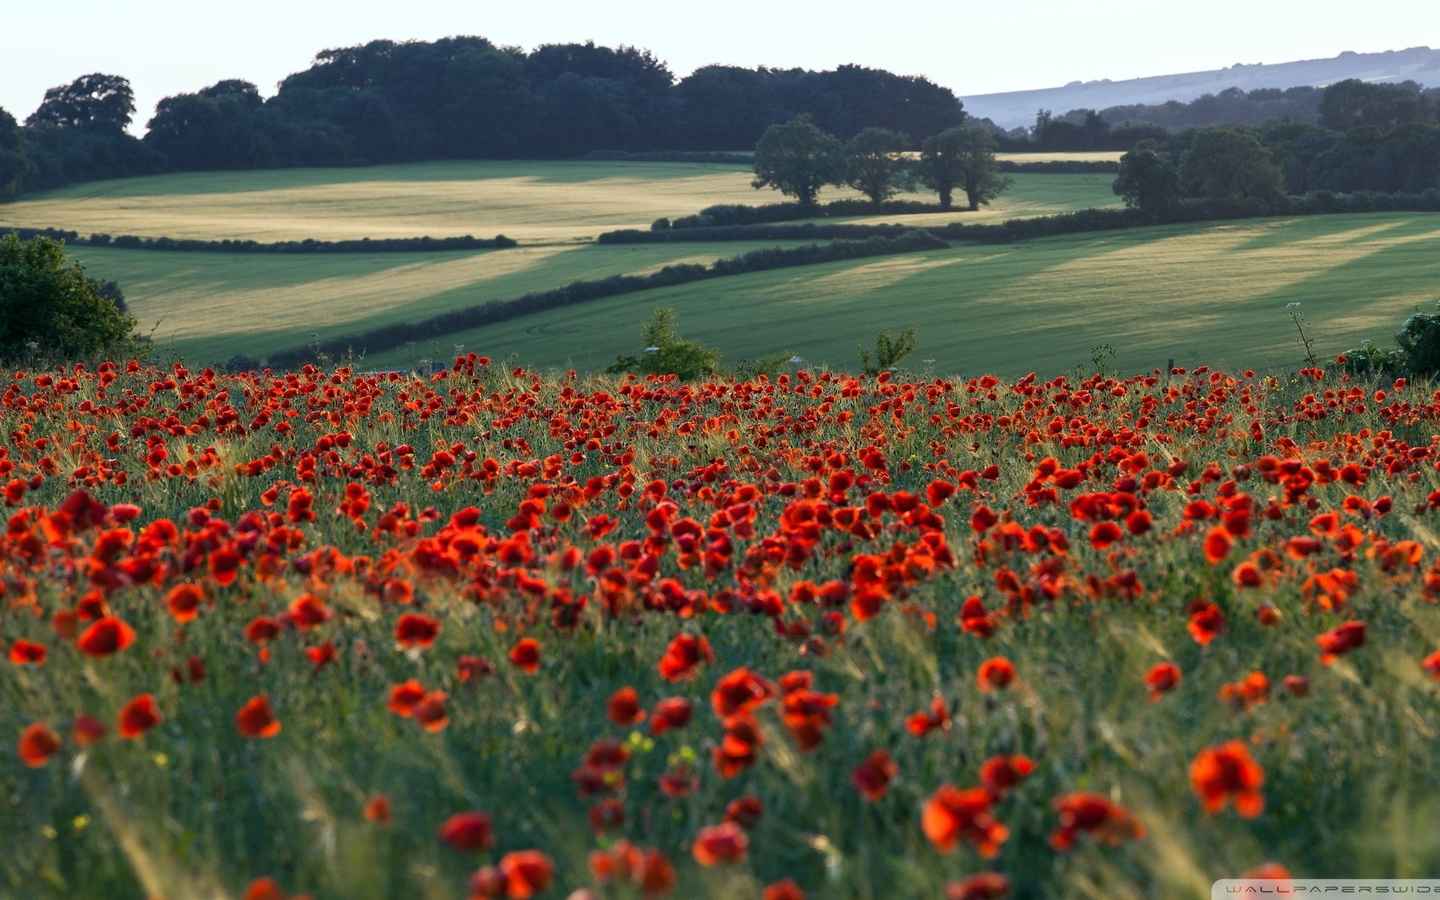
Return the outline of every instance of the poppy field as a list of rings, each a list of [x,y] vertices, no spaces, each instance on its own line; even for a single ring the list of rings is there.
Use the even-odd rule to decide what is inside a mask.
[[[608,378],[512,369],[471,354],[427,378],[336,369],[237,375],[130,364],[1,372],[0,695],[0,897],[211,898],[848,897],[1205,897],[1222,876],[1434,876],[1440,857],[1440,390],[1430,383],[1361,382],[1319,367],[1286,377],[1197,369],[1119,377],[927,379],[803,370],[753,381]]]

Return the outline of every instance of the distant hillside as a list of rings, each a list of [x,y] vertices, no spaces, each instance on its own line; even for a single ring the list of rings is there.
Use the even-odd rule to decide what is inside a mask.
[[[968,114],[987,119],[1004,128],[1032,125],[1038,109],[1048,109],[1058,114],[1078,108],[1102,109],[1119,105],[1161,103],[1171,100],[1186,101],[1233,87],[1248,90],[1302,86],[1324,86],[1347,78],[1393,82],[1411,80],[1430,86],[1440,86],[1440,50],[1420,47],[1376,53],[1345,52],[1333,58],[1273,64],[1235,65],[1225,69],[1115,81],[1074,82],[1063,87],[962,97]]]

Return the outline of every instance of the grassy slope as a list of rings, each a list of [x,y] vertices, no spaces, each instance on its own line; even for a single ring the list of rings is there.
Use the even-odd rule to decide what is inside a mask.
[[[1393,213],[1149,229],[1045,240],[1005,247],[964,246],[933,253],[742,276],[622,297],[455,335],[452,342],[492,355],[514,354],[531,365],[598,367],[637,346],[640,324],[659,304],[678,308],[683,333],[720,348],[731,361],[781,351],[797,352],[813,364],[854,365],[857,345],[880,330],[915,325],[921,347],[910,365],[932,358],[935,372],[1057,372],[1089,361],[1091,348],[1109,342],[1124,369],[1150,369],[1173,357],[1181,364],[1260,366],[1297,363],[1300,353],[1284,304],[1302,300],[1321,354],[1335,354],[1370,336],[1385,344],[1403,315],[1440,295],[1440,217]],[[375,365],[400,365],[444,348],[416,348],[374,356]]]
[[[533,247],[479,253],[296,255],[244,255],[77,248],[73,251],[92,275],[119,281],[144,332],[153,329],[160,353],[206,363],[221,362],[236,354],[263,356],[269,351],[305,343],[315,337],[351,333],[395,321],[423,317],[448,309],[516,297],[528,292],[553,288],[576,280],[640,273],[677,262],[703,263],[771,244],[728,243],[608,247],[581,245]]]
[[[620,227],[646,227],[658,217],[685,215],[716,203],[760,203],[781,200],[778,194],[751,189],[749,171],[741,167],[701,164],[482,161],[434,163],[347,169],[301,169],[222,173],[194,173],[105,181],[73,187],[0,207],[0,221],[8,225],[67,228],[83,232],[266,240],[503,234],[526,241],[571,241]],[[1108,175],[1020,175],[1011,192],[982,214],[956,213],[947,217],[978,221],[1047,213],[1115,203]],[[855,196],[854,192],[831,189],[821,199]]]

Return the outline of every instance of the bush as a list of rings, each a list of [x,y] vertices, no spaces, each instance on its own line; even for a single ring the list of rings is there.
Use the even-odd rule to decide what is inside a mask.
[[[0,238],[0,359],[12,361],[27,358],[56,359],[88,359],[109,354],[132,353],[140,344],[134,333],[136,321],[104,294],[104,285],[86,276],[81,265],[68,259],[61,243],[48,238],[25,240],[14,234]]]
[[[894,368],[917,348],[918,342],[913,328],[909,328],[896,334],[883,331],[876,335],[874,353],[861,346],[859,350],[861,369],[865,374],[874,376]]]
[[[1395,336],[1397,346],[1404,355],[1406,367],[1412,375],[1434,375],[1440,372],[1440,302],[1436,312],[1412,314],[1404,323]]]
[[[676,325],[678,316],[673,308],[657,308],[641,333],[646,345],[639,356],[620,356],[606,371],[611,374],[630,373],[649,375],[675,375],[685,382],[714,375],[719,369],[720,353],[697,342],[680,337]]]

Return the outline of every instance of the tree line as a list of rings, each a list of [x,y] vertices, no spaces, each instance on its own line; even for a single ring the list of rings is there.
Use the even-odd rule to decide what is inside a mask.
[[[1076,109],[1060,115],[1041,109],[1033,126],[998,134],[1000,149],[1011,152],[1128,150],[1144,139],[1165,139],[1170,133],[1198,128],[1230,126],[1260,127],[1277,124],[1305,124],[1340,133],[1359,127],[1391,128],[1414,124],[1436,124],[1440,119],[1440,87],[1427,89],[1415,82],[1377,83],[1348,79],[1323,88],[1303,86],[1286,89],[1259,89],[1247,92],[1235,87],[1188,102],[1172,101],[1161,104],[1116,106],[1100,110]],[[999,132],[987,119],[979,121]]]
[[[917,138],[963,123],[966,113],[954,93],[925,79],[847,64],[833,71],[707,66],[678,81],[665,63],[643,49],[576,44],[545,45],[531,51],[496,45],[481,37],[458,37],[428,42],[373,41],[364,45],[321,51],[309,68],[285,78],[268,100],[251,82],[235,79],[162,99],[140,140],[127,133],[135,112],[133,91],[124,76],[91,74],[51,90],[22,127],[0,110],[0,197],[88,179],[170,171],[362,164],[468,158],[573,158],[592,151],[731,150],[752,146],[769,126],[806,113],[828,131],[846,139],[873,125]]]
[[[905,152],[915,145],[911,136],[886,128],[868,126],[845,142],[825,130],[808,115],[801,115],[786,123],[769,126],[754,147],[752,186],[757,189],[770,188],[795,199],[802,214],[816,211],[819,192],[826,186],[848,186],[866,196],[876,208],[898,193],[922,187],[937,192],[940,210],[952,209],[955,192],[964,192],[970,211],[988,203],[1012,182],[998,171],[994,133],[977,126],[955,126],[920,140],[918,154],[912,157]]]

